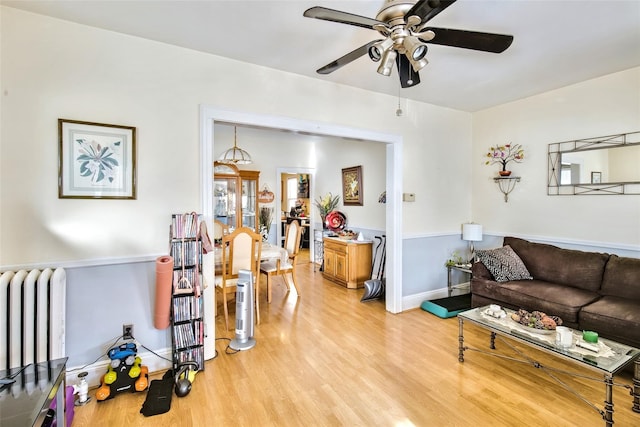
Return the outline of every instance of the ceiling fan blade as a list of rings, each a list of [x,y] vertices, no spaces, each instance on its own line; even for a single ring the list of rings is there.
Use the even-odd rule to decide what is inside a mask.
[[[420,78],[418,72],[414,71],[410,62],[408,58],[403,54],[399,54],[396,58],[396,63],[400,80],[401,86],[403,88],[409,88],[415,86],[420,83]]]
[[[427,27],[422,30],[431,30],[435,35],[432,40],[423,40],[429,43],[457,47],[495,53],[500,53],[507,49],[513,42],[513,36],[509,35],[497,34],[480,32],[441,28]]]
[[[304,16],[328,21],[352,25],[365,28],[372,29],[374,25],[380,24],[385,25],[383,22],[370,18],[345,12],[318,6],[307,9],[303,14]]]
[[[331,73],[355,60],[368,53],[369,48],[374,44],[383,40],[374,40],[354,50],[324,66],[317,70],[317,73],[322,74],[327,74]]]
[[[407,19],[411,16],[417,16],[421,18],[421,23],[423,24],[430,20],[448,7],[452,5],[456,0],[419,0],[405,15],[405,19]]]

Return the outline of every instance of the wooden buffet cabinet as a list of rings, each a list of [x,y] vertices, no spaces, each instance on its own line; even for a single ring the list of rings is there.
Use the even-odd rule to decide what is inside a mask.
[[[324,265],[323,276],[327,279],[351,289],[362,288],[365,281],[371,279],[372,257],[372,242],[368,241],[342,240],[344,239],[330,237],[323,238],[324,254]]]

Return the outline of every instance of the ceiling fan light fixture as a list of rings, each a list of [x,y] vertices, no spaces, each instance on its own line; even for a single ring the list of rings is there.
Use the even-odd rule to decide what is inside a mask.
[[[426,45],[421,45],[416,48],[412,53],[412,57],[414,60],[418,60],[423,59],[427,52],[427,48]]]
[[[403,42],[403,46],[406,48],[408,58],[417,61],[422,60],[426,56],[428,49],[427,45],[419,40],[416,36],[412,36],[410,37],[406,37]]]
[[[368,55],[369,53],[370,59],[374,62],[378,62],[383,56],[385,51],[389,49],[394,43],[392,39],[389,36],[388,38],[372,45],[368,50]]]
[[[384,52],[381,63],[377,70],[378,73],[386,76],[390,76],[397,56],[397,52],[393,49],[389,49]]]
[[[416,73],[423,69],[428,63],[428,61],[425,57],[419,60],[415,60],[410,56],[407,55],[408,59],[411,64],[413,69]]]
[[[376,45],[374,45],[370,47],[368,51],[370,59],[374,62],[379,62],[382,56],[382,55],[379,49]]]
[[[252,164],[252,159],[249,153],[241,148],[237,147],[237,129],[234,125],[234,146],[222,153],[218,160],[219,163],[230,164]]]

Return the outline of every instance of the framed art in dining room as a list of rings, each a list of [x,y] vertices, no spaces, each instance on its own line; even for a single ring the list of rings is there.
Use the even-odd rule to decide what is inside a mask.
[[[593,184],[597,184],[601,183],[601,172],[591,172],[591,183]]]
[[[59,153],[59,174],[58,178],[59,198],[100,199],[136,199],[136,127],[62,119],[58,119]]]
[[[346,168],[342,169],[343,204],[346,206],[363,206],[363,195],[362,172],[362,166],[356,166],[354,167]]]

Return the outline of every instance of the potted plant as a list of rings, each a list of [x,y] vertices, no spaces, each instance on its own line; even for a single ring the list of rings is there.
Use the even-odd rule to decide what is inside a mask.
[[[458,265],[462,265],[465,263],[463,259],[458,253],[457,251],[453,251],[450,258],[445,262],[445,266],[449,267]]]
[[[318,209],[321,217],[323,228],[327,227],[326,226],[325,222],[327,214],[334,210],[337,206],[339,202],[340,197],[339,195],[333,196],[331,192],[328,192],[325,196],[315,200],[314,203]]]
[[[512,161],[518,163],[522,162],[524,158],[524,150],[520,144],[505,144],[507,145],[495,146],[491,146],[486,156],[488,159],[485,163],[486,165],[493,164],[500,164],[503,168],[498,172],[502,176],[509,176],[512,172],[506,168],[508,163]]]

